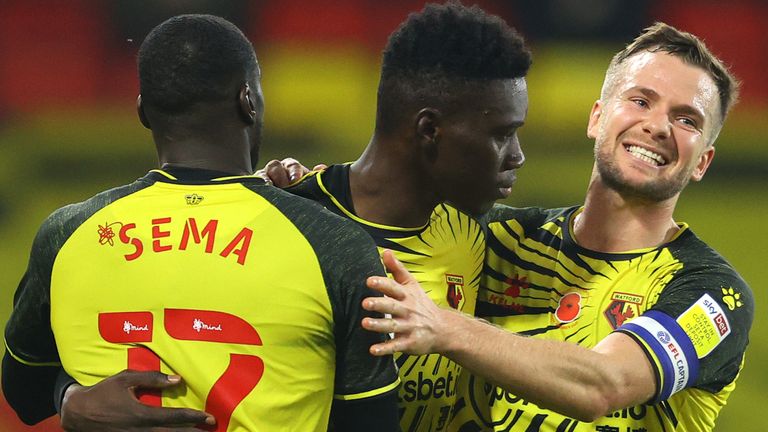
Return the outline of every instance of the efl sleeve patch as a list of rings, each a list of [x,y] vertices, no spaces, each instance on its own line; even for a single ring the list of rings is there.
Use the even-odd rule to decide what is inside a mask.
[[[674,394],[686,388],[696,380],[699,368],[699,359],[691,341],[681,326],[674,319],[662,312],[651,309],[639,317],[619,327],[617,331],[628,333],[642,340],[650,350],[649,355],[654,356],[657,361],[651,363],[659,365],[661,370],[657,371],[660,378],[659,392],[656,401],[664,401]]]
[[[695,349],[697,357],[700,359],[706,356],[714,350],[731,332],[731,327],[727,317],[719,304],[708,294],[704,294],[701,298],[677,318],[677,322],[689,337]]]

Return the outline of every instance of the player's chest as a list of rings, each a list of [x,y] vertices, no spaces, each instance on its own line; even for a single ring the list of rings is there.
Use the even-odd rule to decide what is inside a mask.
[[[542,338],[569,341],[590,347],[625,323],[639,316],[655,303],[660,292],[672,277],[677,267],[664,264],[643,265],[642,256],[635,260],[613,261],[590,259],[551,251],[554,258],[547,267],[533,264],[529,261],[490,263],[491,267],[501,270],[501,277],[483,279],[487,282],[480,293],[478,301],[493,308],[497,316],[494,321],[510,330]]]

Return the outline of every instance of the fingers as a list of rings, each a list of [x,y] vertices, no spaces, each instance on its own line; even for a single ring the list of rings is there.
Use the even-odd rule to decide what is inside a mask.
[[[150,407],[150,406],[143,405],[140,415],[144,426],[165,426],[169,427],[177,425],[179,426],[188,425],[215,425],[215,420],[213,416],[205,412],[193,409],[187,408]]]
[[[263,169],[265,174],[275,186],[282,188],[287,187],[291,182],[289,175],[286,169],[282,165],[281,161],[276,160],[272,160],[267,163]]]
[[[405,299],[405,291],[402,285],[396,281],[385,277],[373,276],[366,279],[366,283],[368,287],[381,293],[389,297],[400,300]],[[364,300],[364,308],[365,306],[365,301],[376,299],[374,298],[369,298]]]
[[[410,326],[404,324],[393,318],[373,318],[367,317],[362,320],[362,327],[370,331],[386,334],[397,334],[411,330]]]
[[[391,339],[386,342],[373,345],[368,349],[370,353],[375,356],[379,356],[390,355],[400,351],[399,346],[399,339]]]
[[[401,284],[405,285],[412,282],[416,282],[415,279],[405,267],[394,255],[391,250],[384,250],[382,258],[385,266],[390,273],[392,273],[394,279]]]
[[[295,159],[291,158],[286,158],[281,161],[282,166],[284,167],[287,172],[290,183],[294,183],[300,179],[309,172],[309,169],[301,164],[300,162]]]
[[[325,164],[318,164],[313,167],[313,171],[318,171],[327,169],[328,166]]]
[[[181,377],[174,375],[168,375],[155,371],[143,371],[125,370],[114,376],[115,380],[125,387],[137,387],[153,389],[163,389],[175,386],[181,383]]]

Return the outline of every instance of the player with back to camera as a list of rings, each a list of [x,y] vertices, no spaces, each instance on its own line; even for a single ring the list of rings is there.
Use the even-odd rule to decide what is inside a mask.
[[[205,422],[206,430],[325,430],[331,415],[338,431],[397,430],[396,389],[398,381],[392,357],[376,358],[367,353],[369,344],[386,339],[360,328],[360,318],[369,315],[359,304],[366,294],[365,276],[384,274],[374,242],[362,229],[310,202],[265,184],[263,180],[252,175],[252,159],[259,148],[263,111],[259,68],[251,42],[230,22],[208,15],[181,15],[161,23],[145,38],[138,57],[141,94],[138,108],[142,123],[151,129],[161,166],[133,183],[101,193],[88,200],[59,209],[45,221],[34,242],[29,265],[14,298],[14,309],[5,330],[7,349],[3,362],[3,392],[23,421],[32,424],[54,413],[51,396],[54,378],[62,368],[83,385],[92,387],[70,386],[67,391],[79,389],[99,402],[104,398],[129,410],[113,416],[98,412],[90,430],[154,430],[158,413],[179,430],[199,430],[191,426]],[[133,400],[133,386],[151,383],[165,390],[138,394],[143,403]],[[83,430],[76,417],[63,418],[66,430]],[[132,390],[103,395],[98,389],[120,387],[128,382]],[[107,379],[125,368],[158,372],[141,374],[126,372]],[[184,386],[159,371],[185,376]]]
[[[452,429],[460,432],[487,430],[524,431],[711,431],[743,365],[754,309],[752,291],[732,266],[673,215],[680,194],[689,182],[702,180],[715,155],[714,143],[737,96],[738,84],[725,67],[697,37],[657,22],[612,58],[601,93],[590,114],[587,135],[594,140],[595,164],[583,206],[549,209],[495,207],[489,214],[488,252],[476,312],[496,326],[434,305],[391,254],[385,254],[385,263],[403,285],[386,278],[370,278],[369,285],[390,297],[364,300],[366,309],[392,314],[392,318],[363,320],[366,329],[396,333],[394,340],[371,348],[376,355],[401,351],[415,354],[440,353],[466,367],[461,392]]]
[[[374,239],[380,247],[392,249],[414,271],[435,303],[472,314],[485,252],[484,227],[473,215],[488,211],[494,200],[507,195],[524,160],[516,132],[524,123],[528,102],[525,78],[531,57],[519,35],[499,18],[486,13],[479,8],[450,3],[446,5],[427,5],[422,12],[413,14],[391,35],[383,56],[374,135],[362,155],[352,164],[336,165],[307,177],[288,191],[322,202],[330,210],[359,223]],[[412,356],[404,355],[397,358],[402,383],[399,390],[401,426],[406,431],[445,431],[456,396],[460,366],[439,355]],[[112,398],[94,396],[129,393],[126,380],[122,385],[97,385],[90,388],[72,386],[64,403],[63,417],[77,416],[81,426],[94,425],[97,412],[124,419],[131,408],[130,402],[120,407],[108,402]]]

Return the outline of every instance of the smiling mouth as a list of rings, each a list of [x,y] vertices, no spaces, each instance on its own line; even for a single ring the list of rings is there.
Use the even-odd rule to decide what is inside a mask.
[[[634,145],[625,145],[625,150],[634,157],[643,161],[649,164],[659,167],[668,164],[664,157],[657,153],[651,151],[642,147]]]

